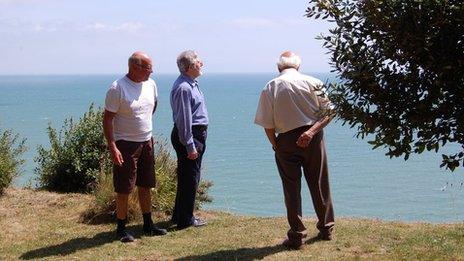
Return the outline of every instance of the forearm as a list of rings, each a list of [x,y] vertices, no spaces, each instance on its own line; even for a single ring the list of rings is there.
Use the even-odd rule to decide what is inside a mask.
[[[103,130],[105,138],[107,142],[108,147],[111,148],[116,147],[113,132],[113,118],[115,118],[111,116],[109,112],[105,111],[103,119]]]
[[[273,129],[265,129],[267,128],[264,129],[267,137],[273,148],[275,149],[276,145],[276,138],[275,131],[274,127]]]
[[[319,120],[306,132],[312,136],[316,135],[319,132],[326,126],[327,126],[329,122],[330,122],[332,118],[328,116],[325,116]]]
[[[154,114],[157,108],[157,106],[158,102],[156,100],[155,102],[152,114]]]

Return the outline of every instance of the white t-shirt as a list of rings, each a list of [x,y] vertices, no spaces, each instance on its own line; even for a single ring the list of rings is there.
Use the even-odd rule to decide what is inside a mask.
[[[284,133],[293,129],[307,125],[312,125],[319,120],[326,111],[332,109],[332,106],[324,91],[322,82],[315,78],[300,73],[294,69],[286,69],[276,78],[270,81],[262,91],[255,117],[255,123],[267,129],[274,129],[278,133]]]
[[[134,82],[126,76],[115,81],[111,86],[106,95],[105,104],[105,110],[116,113],[113,124],[114,135],[115,141],[122,140],[137,142],[141,142],[150,140],[152,136],[152,117],[155,104],[158,95],[156,83],[151,79],[138,83]]]

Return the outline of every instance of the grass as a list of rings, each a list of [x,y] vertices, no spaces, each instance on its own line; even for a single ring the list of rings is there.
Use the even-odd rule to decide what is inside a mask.
[[[306,220],[310,238],[302,250],[288,250],[280,245],[287,230],[286,218],[265,218],[241,216],[215,212],[201,212],[200,215],[209,221],[209,225],[201,228],[191,228],[180,231],[171,230],[167,236],[159,237],[145,237],[140,234],[141,222],[137,220],[130,224],[129,228],[135,235],[136,239],[134,243],[124,244],[114,239],[114,224],[100,224],[96,225],[81,223],[82,215],[92,202],[92,196],[77,194],[58,194],[49,192],[9,188],[0,200],[0,260],[30,259],[103,260],[189,260],[193,259],[240,260],[263,259],[275,260],[288,259],[293,260],[298,259],[353,260],[357,259],[382,260],[464,260],[464,224],[439,224],[388,222],[366,219],[340,218],[336,220],[335,240],[331,241],[318,241],[313,238],[317,233],[314,227],[315,221],[312,217]],[[166,225],[165,219],[158,217],[159,225]]]

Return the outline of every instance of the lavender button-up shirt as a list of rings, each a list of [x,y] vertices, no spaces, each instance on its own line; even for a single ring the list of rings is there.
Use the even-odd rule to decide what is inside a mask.
[[[173,112],[173,121],[178,130],[180,142],[187,148],[188,154],[196,150],[193,139],[192,130],[192,125],[208,125],[209,121],[204,95],[200,90],[196,81],[185,75],[181,74],[174,83],[172,87],[170,98],[171,107]]]

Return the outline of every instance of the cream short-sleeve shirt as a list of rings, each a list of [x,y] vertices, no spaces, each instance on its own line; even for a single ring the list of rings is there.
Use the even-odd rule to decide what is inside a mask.
[[[324,110],[331,109],[331,105],[329,100],[325,94],[322,81],[310,76],[299,73],[296,69],[285,69],[278,77],[270,81],[262,91],[260,97],[255,119],[255,123],[267,129],[275,129],[276,133],[284,133],[293,129],[307,125],[312,125],[319,120]]]

